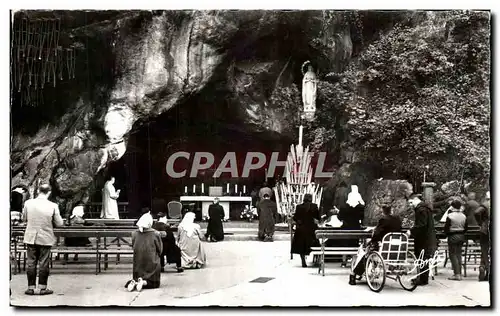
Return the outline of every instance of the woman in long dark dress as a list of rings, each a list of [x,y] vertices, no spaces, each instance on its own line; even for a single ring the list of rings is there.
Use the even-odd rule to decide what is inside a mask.
[[[167,236],[162,238],[163,248],[162,254],[160,258],[161,266],[161,271],[164,272],[165,262],[165,256],[167,264],[175,263],[177,268],[177,272],[183,272],[183,269],[181,265],[181,252],[179,248],[176,243],[172,228],[168,225],[167,218],[166,214],[162,212],[158,213],[159,218],[157,222],[153,226],[154,229],[158,231],[164,231]]]
[[[341,227],[342,230],[360,230],[361,226],[364,216],[364,207],[365,203],[362,198],[358,191],[357,185],[351,185],[351,192],[347,195],[347,200],[344,207],[340,208],[338,216],[338,219],[342,221],[343,223]],[[356,239],[350,239],[339,241],[339,242],[343,243],[339,246],[346,247],[359,247],[359,239],[355,238]],[[346,267],[347,261],[347,257],[345,255],[343,258],[342,266]]]
[[[129,292],[135,289],[138,291],[148,288],[157,288],[160,286],[161,270],[160,257],[162,253],[162,242],[160,233],[152,228],[153,223],[153,219],[150,213],[146,213],[137,221],[138,230],[132,233],[133,259],[133,279],[127,282],[126,286]]]
[[[303,204],[297,205],[293,219],[296,224],[296,229],[293,237],[291,249],[291,253],[298,254],[301,256],[302,267],[307,267],[305,256],[310,254],[312,246],[320,245],[315,235],[315,231],[317,228],[317,223],[320,219],[318,206],[312,203],[312,194],[304,194]]]

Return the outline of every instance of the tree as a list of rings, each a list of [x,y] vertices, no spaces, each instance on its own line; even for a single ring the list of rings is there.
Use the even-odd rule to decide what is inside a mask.
[[[378,161],[382,167],[397,174],[410,174],[423,171],[425,164],[430,166],[429,174],[437,180],[459,178],[463,171],[468,178],[486,178],[490,168],[490,148],[489,131],[490,109],[489,86],[490,52],[489,44],[490,24],[489,14],[485,12],[449,11],[445,12],[429,12],[427,18],[413,27],[398,25],[370,45],[351,63],[333,88],[338,90],[337,108],[344,108],[350,141],[365,160]]]

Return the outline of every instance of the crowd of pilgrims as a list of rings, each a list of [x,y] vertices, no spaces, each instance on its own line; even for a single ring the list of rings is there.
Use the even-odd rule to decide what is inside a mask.
[[[209,208],[209,218],[206,233],[202,234],[200,225],[195,222],[196,215],[192,212],[186,212],[177,228],[177,239],[174,235],[174,228],[169,225],[166,214],[162,212],[155,214],[156,222],[149,208],[142,208],[142,215],[136,223],[137,229],[132,235],[133,259],[132,279],[126,282],[125,286],[129,291],[160,287],[161,274],[167,264],[175,264],[178,272],[182,272],[186,269],[201,268],[207,264],[206,256],[202,241],[204,236],[207,241],[220,241],[224,239],[224,230],[223,226],[224,210],[215,197]],[[356,185],[351,185],[351,191],[344,182],[335,194],[334,209],[321,217],[317,204],[312,203],[312,195],[304,194],[303,203],[297,206],[293,215],[295,230],[291,246],[291,253],[300,255],[302,266],[307,267],[306,256],[310,254],[312,246],[320,246],[314,232],[321,225],[327,224],[335,216],[341,223],[341,230],[361,230],[365,208],[365,203]],[[454,273],[450,280],[461,280],[462,245],[466,241],[465,235],[472,217],[474,225],[479,225],[481,250],[480,281],[489,280],[489,227],[490,209],[488,192],[483,203],[476,202],[473,194],[469,194],[469,199],[464,203],[458,199],[452,200],[441,221],[445,223],[444,230],[448,237],[449,256]],[[415,212],[415,222],[412,228],[406,233],[414,239],[415,255],[423,254],[423,259],[430,259],[436,250],[438,242],[436,236],[433,210],[416,195],[412,195],[408,200]],[[273,241],[275,225],[280,219],[276,204],[272,199],[272,191],[265,183],[258,193],[256,205],[259,218],[258,238],[262,241]],[[45,202],[50,194],[50,188],[45,188],[45,194],[40,194],[37,198],[27,201],[23,209],[22,219],[11,215],[14,223],[16,219],[28,222],[25,235],[25,242],[30,246],[27,236],[38,230],[47,231],[54,227],[41,227],[38,222],[30,226],[27,213],[27,204],[33,207],[30,213],[39,216],[35,214],[45,207],[59,211],[55,203]],[[375,246],[388,232],[402,232],[401,218],[392,214],[390,206],[382,206],[383,214],[373,232],[370,243]],[[84,216],[84,204],[80,202],[75,205],[65,225],[76,226],[87,225]],[[359,239],[328,240],[326,247],[359,247]],[[87,246],[91,244],[87,237],[70,237],[65,239],[65,246]],[[427,285],[429,272],[425,265],[418,281],[420,285]],[[355,284],[355,275],[351,273],[349,284]],[[342,265],[346,267],[347,257],[343,256]],[[48,271],[48,266],[42,268]],[[32,258],[36,261],[41,258]]]
[[[296,227],[292,241],[291,252],[300,255],[302,266],[307,267],[306,258],[311,252],[311,247],[318,247],[320,242],[316,239],[315,232],[319,226],[323,226],[335,215],[341,223],[340,230],[361,230],[364,216],[365,203],[356,185],[351,185],[351,192],[343,182],[335,194],[334,209],[325,216],[321,216],[317,205],[312,202],[312,196],[307,193],[304,197],[303,203],[297,206],[293,217]],[[444,223],[444,231],[448,240],[448,255],[452,264],[453,274],[448,279],[458,281],[462,280],[462,247],[466,240],[465,235],[470,225],[479,226],[481,251],[481,256],[479,281],[488,281],[490,268],[489,262],[490,240],[489,230],[490,220],[490,196],[488,191],[482,204],[475,200],[475,193],[469,192],[468,197],[464,199],[457,198],[450,200],[446,210],[439,221]],[[413,226],[405,233],[414,239],[414,250],[416,258],[427,259],[432,258],[437,248],[439,241],[436,237],[435,222],[436,213],[429,204],[421,200],[419,194],[413,194],[407,199],[415,214],[415,220]],[[373,231],[371,240],[368,246],[377,249],[379,243],[387,233],[402,232],[402,221],[398,216],[393,214],[390,205],[383,205],[382,210],[382,215]],[[340,239],[326,241],[326,247],[359,247],[359,239]],[[420,274],[416,282],[420,285],[428,285],[429,270],[428,263],[418,268]],[[360,269],[360,273],[352,272],[349,281],[351,285],[355,284],[356,274],[360,275],[364,272]],[[343,256],[342,266],[346,266],[348,256]]]

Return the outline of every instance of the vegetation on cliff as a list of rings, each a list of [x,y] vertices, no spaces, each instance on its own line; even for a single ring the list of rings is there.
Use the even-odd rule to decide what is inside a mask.
[[[427,13],[427,18],[419,21],[416,25],[396,24],[394,28],[383,34],[356,57],[342,74],[331,74],[334,83],[324,82],[320,87],[320,95],[327,96],[320,111],[326,113],[339,110],[344,113],[347,134],[340,140],[348,143],[357,153],[357,160],[379,163],[384,177],[411,178],[416,174],[422,176],[425,166],[429,166],[426,179],[442,182],[463,177],[480,182],[485,185],[489,178],[490,164],[489,124],[490,114],[489,80],[490,76],[490,18],[487,12],[448,11]],[[333,139],[330,133],[326,133],[325,140]],[[330,115],[329,126],[336,125]]]

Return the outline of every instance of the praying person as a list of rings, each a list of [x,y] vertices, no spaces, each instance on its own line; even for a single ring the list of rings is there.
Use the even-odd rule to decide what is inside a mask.
[[[465,240],[465,234],[468,228],[468,223],[466,215],[461,212],[462,205],[459,200],[454,200],[451,204],[451,208],[449,211],[444,228],[444,233],[447,235],[448,239],[449,256],[454,274],[449,280],[461,281],[462,277],[461,269],[462,265],[462,247]]]
[[[304,194],[303,203],[296,206],[296,209],[293,218],[296,224],[296,228],[291,247],[291,253],[299,254],[301,259],[302,267],[307,267],[305,256],[309,255],[311,251],[311,247],[319,245],[319,243],[315,235],[315,231],[317,228],[317,223],[320,219],[319,212],[317,205],[312,202],[312,194]]]
[[[133,278],[127,282],[125,286],[130,292],[136,290],[140,292],[142,289],[153,288],[157,288],[160,286],[161,270],[160,256],[162,255],[163,247],[160,233],[152,228],[153,223],[153,219],[149,211],[148,213],[143,214],[137,223],[138,229],[132,233],[133,261]]]
[[[258,237],[261,241],[272,242],[275,229],[275,224],[278,218],[277,207],[276,203],[271,200],[270,195],[266,193],[263,197],[264,199],[258,204],[257,210],[259,218]]]
[[[67,221],[67,226],[74,227],[80,227],[86,225],[85,219],[83,219],[84,215],[84,203],[80,201],[76,203],[76,204],[72,211],[72,214]],[[64,242],[67,247],[81,247],[90,246],[91,243],[88,237],[65,237]],[[68,259],[68,254],[64,254],[64,259],[65,263]],[[78,254],[74,254],[74,261],[78,261]]]
[[[202,234],[199,224],[194,223],[195,213],[191,212],[187,212],[178,227],[178,245],[181,251],[181,262],[183,268],[202,268],[206,263],[206,256],[201,239]]]
[[[175,237],[171,228],[167,221],[167,217],[165,213],[158,213],[159,219],[155,224],[154,222],[153,228],[158,231],[162,231],[166,233],[166,237],[162,237],[163,249],[162,254],[160,258],[161,268],[161,272],[164,272],[165,262],[165,256],[167,263],[175,263],[177,268],[177,272],[183,272],[183,269],[181,265],[181,253],[179,248],[176,243]]]
[[[209,205],[208,214],[209,216],[207,230],[205,235],[206,239],[213,242],[220,241],[224,240],[224,232],[222,220],[224,219],[224,211],[223,207],[219,203],[219,199],[215,197],[213,204]]]
[[[364,209],[365,203],[360,194],[357,185],[351,185],[351,192],[347,194],[347,199],[343,207],[340,208],[339,213],[337,217],[343,223],[341,227],[344,230],[361,230],[361,223],[364,217]],[[341,242],[343,247],[359,247],[359,238],[354,238],[352,239],[342,240]],[[343,256],[341,267],[347,267],[347,257]]]

